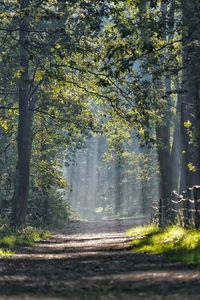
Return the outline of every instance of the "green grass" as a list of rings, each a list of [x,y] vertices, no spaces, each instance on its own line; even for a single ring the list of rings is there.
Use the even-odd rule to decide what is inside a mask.
[[[4,249],[0,248],[0,256],[7,256],[15,254],[15,252],[7,249]]]
[[[146,225],[132,228],[127,231],[127,234],[134,237],[130,244],[134,252],[147,253],[165,254],[170,260],[177,261],[187,263],[200,263],[200,230],[193,230],[185,229],[181,227],[177,226],[170,226],[163,229],[159,229],[154,225]]]
[[[51,238],[51,234],[49,231],[41,229],[34,228],[30,226],[14,230],[7,226],[8,225],[4,225],[0,227],[0,256],[14,254],[14,249],[16,246],[23,245],[30,245],[38,241]]]
[[[151,235],[149,234],[157,233],[159,231],[158,227],[154,224],[149,224],[151,225],[136,226],[138,227],[129,228],[126,232],[127,235],[130,236],[142,236]]]

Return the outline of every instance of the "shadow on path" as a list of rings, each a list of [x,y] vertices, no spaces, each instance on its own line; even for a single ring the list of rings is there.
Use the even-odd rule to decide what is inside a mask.
[[[122,300],[133,299],[200,299],[200,288],[199,284],[200,274],[200,270],[191,266],[187,266],[167,262],[162,256],[158,255],[137,254],[130,251],[128,245],[129,239],[124,234],[124,229],[132,225],[129,221],[123,223],[120,228],[119,222],[112,221],[101,223],[73,223],[60,233],[56,233],[51,241],[44,241],[33,246],[20,249],[18,254],[10,257],[0,259],[0,299],[68,299],[72,300],[85,299],[91,300],[110,299]]]

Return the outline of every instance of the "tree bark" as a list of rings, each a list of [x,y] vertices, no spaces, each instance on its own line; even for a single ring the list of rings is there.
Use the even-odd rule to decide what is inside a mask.
[[[194,28],[193,22],[188,22],[189,18],[200,5],[194,0],[190,2],[184,0],[182,5],[183,13],[183,21],[187,29],[187,38],[185,38],[183,46],[184,47],[183,54],[183,64],[184,68],[183,75],[183,86],[182,88],[184,93],[182,97],[181,112],[181,164],[182,168],[181,177],[181,188],[182,190],[192,186],[200,184],[200,144],[199,139],[200,133],[200,81],[199,77],[200,59],[200,55],[199,51],[195,45],[195,42],[200,39],[200,32],[198,28]],[[190,127],[185,126],[189,120]],[[194,168],[189,169],[189,165]]]
[[[169,128],[168,124],[165,124],[164,126],[157,128],[156,133],[157,137],[158,151],[158,159],[160,171],[160,197],[161,201],[160,203],[162,208],[161,213],[163,214],[161,218],[162,222],[161,226],[164,226],[166,222],[167,218],[167,212],[169,204],[168,200],[171,191],[170,186],[170,180],[169,178],[170,174],[169,169],[170,171],[169,164],[170,155],[169,146]]]
[[[179,94],[177,98],[176,111],[176,115],[174,127],[172,145],[170,156],[169,166],[170,168],[170,186],[171,192],[175,190],[179,193],[181,192],[180,189],[180,145],[181,131],[180,126],[181,128],[181,115],[180,111],[181,103],[181,97]],[[177,81],[176,88],[178,90],[180,89],[179,84]]]
[[[120,214],[122,207],[122,197],[121,182],[122,162],[121,158],[119,155],[115,164],[115,214]]]
[[[171,93],[172,79],[170,73],[165,75],[164,79],[164,83],[160,83],[161,87],[163,84],[163,90],[165,91],[166,105],[165,111],[163,112],[164,116],[164,121],[163,125],[159,126],[156,131],[157,140],[158,148],[158,159],[160,170],[160,188],[161,206],[162,208],[161,213],[164,215],[159,219],[162,220],[162,226],[166,225],[166,223],[171,222],[170,217],[169,211],[170,207],[170,195],[175,188],[177,191],[179,184],[179,159],[177,156],[177,149],[179,149],[180,139],[180,133],[179,128],[180,122],[178,122],[178,107],[180,103],[180,98],[177,99],[177,123],[174,127],[172,146],[170,141],[171,135],[171,131],[172,115],[171,108],[172,102]],[[170,9],[171,21],[171,26],[173,26],[174,18],[174,0],[171,4],[171,9],[168,5],[166,1],[161,1],[161,11],[163,15],[164,28],[165,30],[164,34],[164,38],[167,42],[169,38],[173,38],[173,34],[171,32],[173,32],[172,28],[167,28],[167,15],[168,9]],[[170,54],[167,48],[166,53],[166,57]],[[170,29],[169,34],[168,29]]]
[[[29,54],[27,50],[29,41],[29,0],[21,0],[20,4],[21,10],[19,29],[20,55],[20,64],[21,76],[19,80],[19,87],[18,91],[19,103],[18,131],[18,136],[17,140],[18,148],[18,156],[14,186],[14,193],[12,201],[11,224],[13,226],[19,226],[25,223],[26,215],[26,211],[28,199],[29,189],[30,163],[31,156],[32,136],[32,132],[34,103],[34,99],[30,99],[29,71]]]

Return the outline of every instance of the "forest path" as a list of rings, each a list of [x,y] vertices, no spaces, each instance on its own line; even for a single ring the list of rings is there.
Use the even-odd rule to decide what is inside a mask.
[[[163,299],[200,299],[200,269],[179,264],[174,264],[167,262],[161,255],[153,255],[137,254],[130,251],[128,244],[130,238],[126,237],[124,233],[125,229],[142,221],[124,220],[120,221],[115,221],[79,223],[72,223],[63,231],[55,234],[51,240],[38,243],[31,247],[21,248],[18,254],[8,257],[0,258],[0,300],[7,299],[55,299],[84,300],[107,300],[148,299],[152,300]]]

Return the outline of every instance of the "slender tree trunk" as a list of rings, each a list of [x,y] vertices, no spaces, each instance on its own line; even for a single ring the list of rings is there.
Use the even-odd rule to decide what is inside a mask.
[[[48,225],[49,217],[49,200],[50,186],[48,183],[48,178],[45,178],[45,173],[42,173],[41,176],[41,186],[43,205],[42,215],[43,221],[43,225]],[[42,137],[41,142],[41,147],[40,145],[41,152],[40,161],[43,162],[47,162],[48,161],[47,152],[47,146],[45,142],[45,138],[43,139]]]
[[[19,108],[18,131],[18,137],[17,141],[18,145],[18,159],[16,168],[16,172],[14,186],[14,193],[12,203],[11,222],[12,226],[19,226],[25,223],[27,203],[28,202],[29,186],[30,164],[31,155],[32,137],[33,112],[34,104],[34,100],[30,99],[29,72],[29,55],[27,49],[29,41],[29,0],[21,0],[20,7],[21,5],[21,12],[19,28],[20,52],[20,63],[21,77],[19,80]]]
[[[170,186],[170,172],[169,163],[170,159],[169,142],[168,140],[169,136],[169,129],[168,125],[165,125],[165,126],[157,128],[156,133],[157,137],[158,151],[158,159],[160,171],[160,196],[162,204],[162,212],[163,216],[160,218],[163,220],[163,224],[159,224],[164,227],[166,220],[167,222],[167,212],[169,204],[168,202],[169,200],[169,196],[171,191]]]
[[[115,214],[120,214],[122,206],[122,196],[121,183],[122,177],[121,179],[122,165],[122,161],[120,155],[117,159],[115,166]]]
[[[174,128],[172,144],[169,166],[170,166],[170,186],[171,190],[170,192],[174,191],[180,192],[180,143],[181,131],[180,127],[181,123],[180,119],[181,115],[180,111],[181,105],[181,97],[182,96],[178,95],[176,107],[176,115]],[[176,89],[178,90],[180,89],[179,84],[177,79]]]

